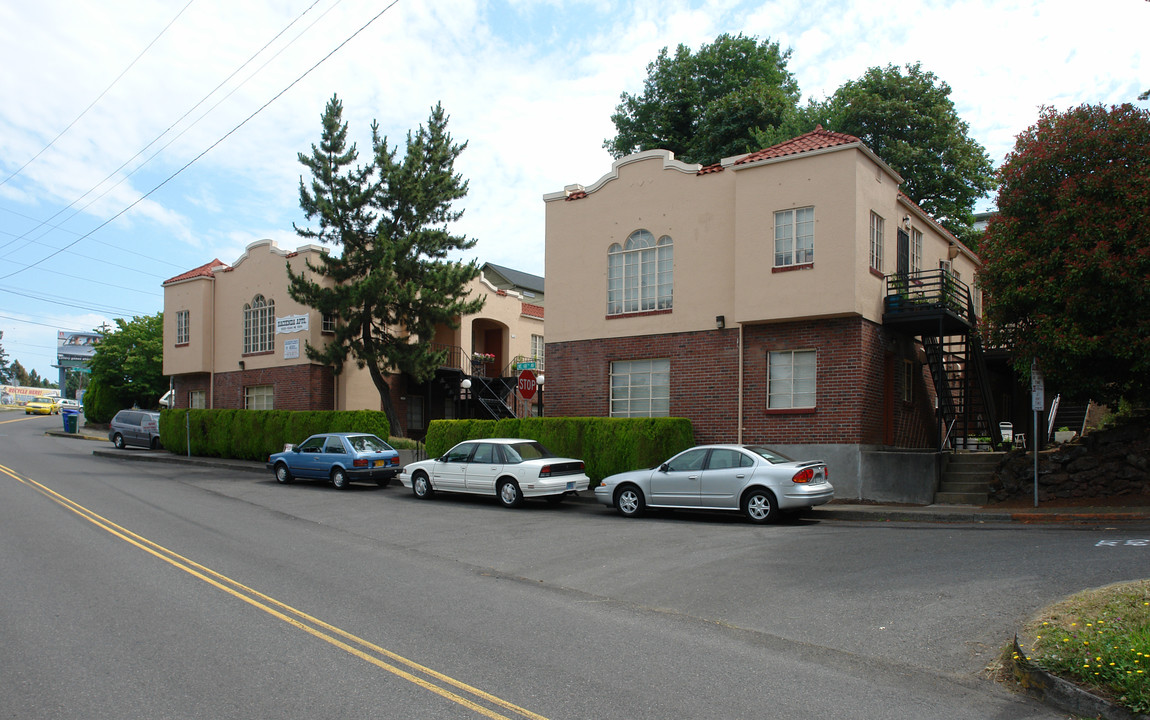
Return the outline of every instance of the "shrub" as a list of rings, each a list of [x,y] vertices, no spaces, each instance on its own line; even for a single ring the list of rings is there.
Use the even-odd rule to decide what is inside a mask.
[[[211,409],[176,409],[161,411],[160,431],[162,446],[176,454],[189,453],[193,455],[263,461],[271,454],[282,451],[286,444],[298,444],[312,434],[327,432],[366,432],[387,439],[389,428],[385,413],[373,411],[304,411]]]

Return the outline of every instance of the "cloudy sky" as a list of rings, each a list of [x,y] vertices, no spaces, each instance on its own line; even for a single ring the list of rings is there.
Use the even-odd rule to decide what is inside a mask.
[[[233,264],[249,243],[269,237],[287,249],[301,245],[292,224],[307,224],[298,207],[299,154],[318,141],[324,104],[334,93],[342,98],[352,137],[365,152],[373,118],[393,144],[424,121],[432,105],[443,102],[455,140],[470,143],[456,167],[471,184],[458,230],[477,239],[475,258],[543,274],[544,194],[574,183],[589,185],[609,170],[611,159],[601,146],[615,132],[609,118],[622,92],[640,92],[648,64],[664,46],[701,46],[723,32],[770,38],[793,52],[789,63],[805,98],[823,98],[870,67],[918,62],[950,85],[958,112],[997,166],[1043,106],[1131,102],[1150,85],[1150,1],[1106,0],[1090,5],[1062,0],[919,2],[772,0],[766,2],[650,0],[227,0],[46,0],[0,3],[0,342],[12,359],[54,380],[56,330],[80,330],[162,310],[162,281],[216,258]]]

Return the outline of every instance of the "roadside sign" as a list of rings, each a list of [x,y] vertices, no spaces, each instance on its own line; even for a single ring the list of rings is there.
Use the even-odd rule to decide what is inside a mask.
[[[517,368],[521,370],[527,369],[534,370],[536,367],[536,363],[533,361],[521,361],[517,363]]]
[[[533,398],[537,390],[537,383],[536,378],[532,370],[523,368],[518,377],[517,389],[521,396],[525,400],[529,400]]]
[[[1044,378],[1036,363],[1032,365],[1031,376],[1032,411],[1039,412],[1044,410],[1045,401],[1044,398]]]

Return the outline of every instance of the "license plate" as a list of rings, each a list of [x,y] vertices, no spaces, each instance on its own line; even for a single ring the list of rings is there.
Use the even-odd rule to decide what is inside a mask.
[[[566,489],[569,490],[574,490],[575,484],[573,481],[566,483]]]
[[[374,464],[374,467],[381,467],[385,464],[385,460],[375,460],[373,464]]]

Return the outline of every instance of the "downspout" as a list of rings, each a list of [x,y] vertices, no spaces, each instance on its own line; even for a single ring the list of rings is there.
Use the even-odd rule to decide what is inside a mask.
[[[743,380],[744,368],[744,355],[743,351],[744,325],[740,322],[737,342],[738,356],[737,403],[737,444],[743,444],[743,403],[744,384]]]
[[[208,409],[214,409],[214,380],[215,372],[214,363],[216,355],[215,342],[215,332],[218,322],[216,315],[216,288],[215,286],[216,280],[213,269],[210,280],[212,289],[211,298],[211,309],[210,313],[212,321],[208,327],[210,334],[209,375],[209,386]]]

